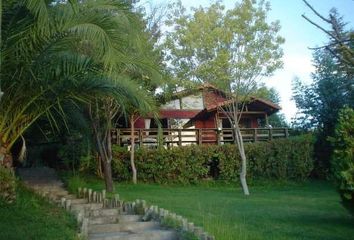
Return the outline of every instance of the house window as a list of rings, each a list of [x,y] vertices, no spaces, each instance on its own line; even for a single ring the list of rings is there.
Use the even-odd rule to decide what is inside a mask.
[[[190,119],[169,119],[169,128],[174,129],[182,129],[183,127]]]

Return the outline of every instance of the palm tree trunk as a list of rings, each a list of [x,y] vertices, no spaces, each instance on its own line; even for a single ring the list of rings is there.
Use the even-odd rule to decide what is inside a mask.
[[[130,120],[131,128],[131,143],[130,156],[130,160],[132,171],[132,180],[134,184],[137,184],[137,172],[134,159],[135,157],[135,130],[134,125],[135,121],[134,119],[134,115],[133,113]]]
[[[7,145],[3,144],[0,144],[0,165],[1,165],[7,168],[12,168],[13,166],[13,158],[11,152],[8,148],[4,147]]]

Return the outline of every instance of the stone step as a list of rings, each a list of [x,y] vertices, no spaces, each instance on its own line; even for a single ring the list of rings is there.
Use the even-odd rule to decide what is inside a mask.
[[[57,190],[53,191],[48,191],[52,194],[54,194],[58,196],[66,196],[71,194],[67,191],[63,190],[59,191],[61,190]]]
[[[89,233],[100,233],[119,232],[126,232],[137,233],[149,230],[156,230],[160,228],[159,222],[155,222],[151,221],[152,222],[124,222],[116,224],[93,225],[89,225]]]
[[[70,195],[67,191],[56,191],[58,190],[54,191],[39,190],[35,190],[38,194],[43,195],[43,194],[48,195],[54,196],[60,198],[60,197],[64,197]],[[75,197],[76,199],[76,196]]]
[[[120,212],[120,210],[118,209],[105,209],[101,208],[103,209],[95,209],[90,211],[90,217],[96,217],[113,216],[117,216]]]
[[[86,199],[72,198],[74,199],[70,199],[72,205],[73,204],[87,204],[88,202],[88,200]]]
[[[94,210],[101,209],[103,208],[103,204],[101,203],[79,203],[77,204],[71,204],[70,209],[70,210],[74,212],[82,210]]]
[[[123,222],[138,222],[142,220],[142,216],[140,215],[132,215],[126,214],[122,214],[118,216],[118,219],[120,223]]]
[[[89,234],[88,240],[93,240],[178,240],[178,235],[175,231],[167,230],[149,230],[151,231],[147,231],[139,233],[121,232],[103,233],[99,233]]]
[[[67,199],[76,199],[76,196],[67,194],[59,194],[52,192],[47,192],[46,195],[47,196],[52,199],[62,199],[60,198],[65,197]]]
[[[109,216],[104,216],[94,217],[90,217],[89,222],[90,225],[105,224],[119,223],[118,222],[118,215],[113,215]]]

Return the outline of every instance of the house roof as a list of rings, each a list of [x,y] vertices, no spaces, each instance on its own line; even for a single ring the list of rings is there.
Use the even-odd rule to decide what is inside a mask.
[[[280,106],[267,100],[255,97],[251,97],[251,101],[248,103],[250,104],[254,103],[259,102],[262,104],[272,108],[276,111],[280,110],[281,108]],[[230,100],[225,100],[225,101],[210,105],[205,109],[208,111],[212,111],[219,107],[227,106],[228,105],[236,101],[232,99],[228,99]]]
[[[231,96],[222,90],[209,83],[205,83],[200,85],[195,88],[187,89],[180,91],[176,93],[172,96],[172,99],[178,99],[178,98],[191,95],[198,91],[206,89],[212,89],[217,92],[224,96],[224,97]],[[268,100],[257,97],[252,96],[250,97],[251,101],[250,100],[249,104],[255,104],[262,105],[266,108],[268,108],[268,113],[273,113],[280,110],[281,108],[280,106]],[[206,108],[207,111],[212,111],[219,107],[225,106],[235,101],[233,99],[229,99],[224,101],[215,103],[216,104],[209,104]]]
[[[199,85],[193,88],[190,88],[179,91],[173,94],[171,98],[174,99],[178,99],[178,98],[191,95],[201,90],[208,89],[212,89],[221,93],[226,96],[226,93],[223,91],[219,89],[213,85],[208,83],[204,83],[204,84]]]

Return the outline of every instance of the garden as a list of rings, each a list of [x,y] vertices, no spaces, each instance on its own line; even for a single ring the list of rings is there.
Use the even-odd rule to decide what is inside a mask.
[[[109,0],[58,1],[54,0],[0,0],[0,49],[0,239],[129,239],[129,235],[136,239],[172,240],[291,239],[351,239],[354,234],[354,32],[336,9],[331,9],[327,15],[318,12],[307,0],[300,2],[313,16],[301,15],[306,23],[325,36],[325,45],[312,49],[311,83],[299,78],[293,78],[291,98],[298,112],[291,120],[284,114],[289,106],[280,107],[284,102],[279,91],[266,83],[287,64],[286,45],[280,21],[270,19],[272,2],[241,0],[230,6],[228,2],[218,1],[205,6],[191,7],[183,1],[172,1],[164,6],[143,3],[139,1]],[[137,222],[124,222],[122,215],[134,215]],[[20,175],[35,168],[42,174]],[[113,217],[104,215],[105,210],[112,210]],[[169,210],[157,213],[155,206]],[[47,190],[55,185],[56,191]]]

